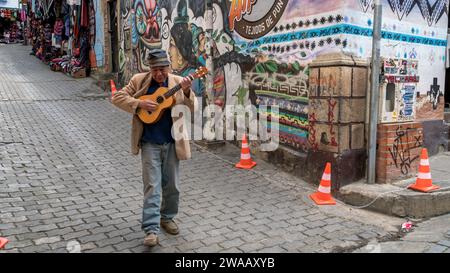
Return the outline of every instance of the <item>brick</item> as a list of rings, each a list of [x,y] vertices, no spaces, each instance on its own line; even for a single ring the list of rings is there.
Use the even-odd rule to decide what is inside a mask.
[[[107,237],[105,234],[100,234],[96,234],[87,236],[80,237],[76,239],[81,243],[94,242],[100,241],[108,238]]]
[[[217,244],[212,244],[214,245],[210,245],[203,247],[201,247],[194,251],[197,253],[216,253],[222,250],[223,250],[223,248]]]
[[[90,234],[89,232],[85,230],[81,230],[81,231],[71,233],[67,234],[66,234],[62,236],[64,240],[70,240],[74,239],[78,240],[80,237],[85,236]]]
[[[47,244],[51,244],[61,241],[61,239],[58,235],[58,237],[46,237],[34,240],[34,242],[36,245]]]
[[[115,248],[111,246],[107,246],[105,247],[92,249],[90,250],[84,251],[82,252],[91,253],[112,253],[116,252]]]
[[[30,227],[31,231],[34,232],[46,231],[54,229],[58,228],[57,227],[55,224],[48,224],[50,225],[45,225]]]
[[[234,247],[238,247],[245,243],[242,239],[238,238],[235,239],[223,242],[222,241],[219,245],[223,247],[224,249],[228,249]]]

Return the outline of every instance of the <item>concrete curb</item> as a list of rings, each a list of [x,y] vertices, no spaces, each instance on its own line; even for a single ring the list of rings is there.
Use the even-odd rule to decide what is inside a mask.
[[[445,214],[450,212],[450,190],[441,190],[430,193],[421,193],[406,189],[407,185],[414,183],[414,180],[407,180],[395,185],[381,185],[379,184],[371,185],[361,182],[342,187],[337,194],[337,198],[346,203],[355,206],[364,206],[368,205],[367,209],[380,212],[389,215],[414,218],[418,219],[423,218],[428,218]]]

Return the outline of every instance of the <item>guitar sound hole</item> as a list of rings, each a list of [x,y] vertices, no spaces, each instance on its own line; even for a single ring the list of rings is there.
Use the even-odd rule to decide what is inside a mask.
[[[161,97],[158,97],[156,101],[157,101],[158,104],[160,104],[164,102],[164,98],[160,96]]]

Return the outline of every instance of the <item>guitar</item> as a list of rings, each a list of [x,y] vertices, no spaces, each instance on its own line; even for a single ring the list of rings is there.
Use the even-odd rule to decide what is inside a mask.
[[[141,121],[147,124],[153,124],[159,121],[163,114],[166,109],[170,109],[175,103],[174,95],[181,89],[181,83],[169,90],[169,89],[165,87],[161,87],[156,90],[152,95],[146,95],[139,98],[141,100],[151,100],[159,104],[157,110],[150,112],[146,110],[139,108],[137,114]],[[208,72],[207,68],[204,67],[200,67],[193,73],[187,76],[192,80],[204,77]]]

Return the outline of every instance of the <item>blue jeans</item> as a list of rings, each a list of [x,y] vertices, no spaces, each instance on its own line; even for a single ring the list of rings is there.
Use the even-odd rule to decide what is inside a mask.
[[[142,223],[142,230],[146,233],[154,233],[158,234],[160,231],[160,220],[171,220],[178,214],[179,196],[179,161],[176,155],[175,144],[171,143],[162,145],[158,145],[149,143],[142,143],[142,164],[144,191],[144,197]],[[162,201],[161,199],[162,192]]]

